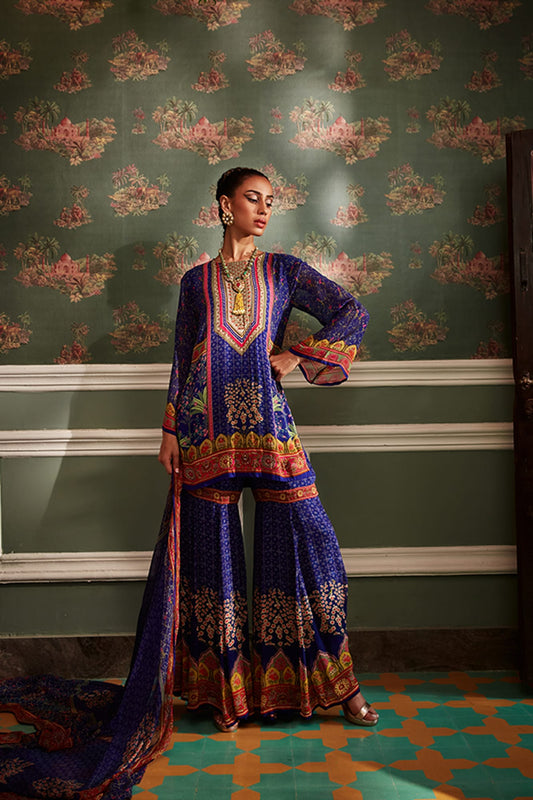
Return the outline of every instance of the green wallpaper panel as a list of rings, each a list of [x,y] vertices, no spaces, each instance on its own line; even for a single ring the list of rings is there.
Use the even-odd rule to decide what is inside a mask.
[[[298,253],[362,298],[373,316],[362,357],[375,359],[460,358],[509,355],[504,132],[533,125],[531,103],[533,8],[528,0],[482,4],[469,0],[386,0],[374,1],[249,0],[205,3],[200,0],[85,0],[78,9],[57,0],[6,0],[2,4],[2,96],[0,102],[0,356],[5,363],[153,362],[169,360],[179,279],[184,270],[220,247],[220,228],[213,224],[211,187],[223,170],[242,162],[268,170],[276,191],[276,210],[263,246]],[[296,319],[294,333],[299,336],[307,321]]]
[[[334,525],[341,547],[441,546],[514,544],[513,452],[508,451],[444,451],[440,452],[348,453],[312,453],[312,460],[322,501]]]

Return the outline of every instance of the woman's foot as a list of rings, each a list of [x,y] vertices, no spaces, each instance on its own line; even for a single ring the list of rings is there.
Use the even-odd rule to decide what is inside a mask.
[[[377,724],[379,717],[378,713],[373,709],[371,705],[367,703],[360,692],[342,705],[344,715],[346,720],[352,724],[369,727]]]
[[[215,725],[220,732],[225,733],[233,733],[237,731],[239,724],[238,720],[232,723],[226,723],[223,718],[223,715],[219,712],[215,712],[213,718]]]

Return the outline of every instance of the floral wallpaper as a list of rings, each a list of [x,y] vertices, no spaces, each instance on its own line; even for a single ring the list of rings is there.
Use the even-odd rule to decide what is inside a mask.
[[[217,254],[222,239],[213,189],[221,172],[235,164],[259,167],[269,176],[275,191],[274,214],[261,246],[294,253],[343,285],[368,306],[372,320],[359,358],[376,360],[509,357],[509,282],[506,234],[505,133],[533,126],[533,5],[525,0],[181,0],[3,0],[0,51],[0,364],[163,362],[171,359],[174,318],[181,277],[188,268]],[[288,328],[289,341],[304,338],[314,322],[295,313]]]

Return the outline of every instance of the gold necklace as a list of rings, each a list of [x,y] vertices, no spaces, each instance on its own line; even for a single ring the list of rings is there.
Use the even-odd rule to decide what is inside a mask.
[[[218,254],[222,270],[223,275],[232,288],[235,293],[235,298],[233,308],[231,312],[233,315],[240,316],[244,315],[245,311],[243,295],[243,291],[245,284],[245,280],[251,269],[258,248],[254,248],[241,275],[235,278],[230,273],[222,253],[222,249],[220,249]]]

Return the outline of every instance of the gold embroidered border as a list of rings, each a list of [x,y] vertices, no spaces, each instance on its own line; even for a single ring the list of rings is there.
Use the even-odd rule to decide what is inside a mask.
[[[209,487],[202,487],[191,490],[186,490],[195,497],[212,502],[225,505],[238,503],[241,492],[239,491],[223,491]]]
[[[253,493],[256,501],[261,502],[291,503],[319,496],[315,484],[311,485],[289,489],[276,490],[270,489],[256,489]]]

